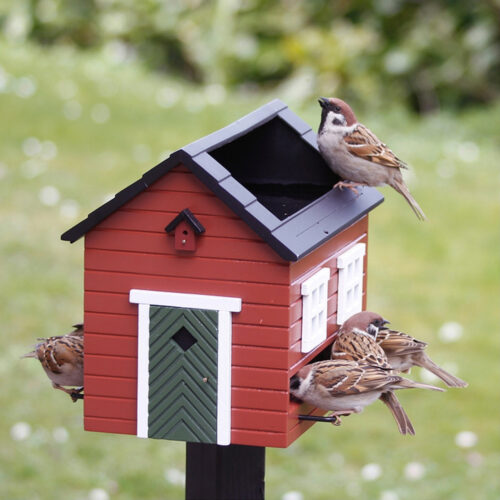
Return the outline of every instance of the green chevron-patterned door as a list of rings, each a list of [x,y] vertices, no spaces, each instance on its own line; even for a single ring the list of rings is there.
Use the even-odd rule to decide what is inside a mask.
[[[217,443],[217,350],[218,315],[217,311],[159,306],[150,306],[149,323],[149,396],[148,437],[194,442]]]

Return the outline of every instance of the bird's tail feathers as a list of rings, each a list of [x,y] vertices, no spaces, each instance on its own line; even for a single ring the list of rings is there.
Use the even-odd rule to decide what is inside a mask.
[[[428,370],[443,381],[446,385],[450,387],[463,388],[468,386],[468,383],[461,379],[453,375],[442,368],[433,362],[426,354],[422,352],[422,355],[418,358],[415,359],[415,363],[419,366]]]
[[[409,418],[396,396],[392,391],[384,393],[380,396],[381,401],[389,408],[398,426],[400,433],[404,435],[408,434],[415,435],[415,431],[411,422]]]
[[[403,196],[409,204],[416,215],[418,219],[423,221],[427,219],[423,211],[411,194],[408,189],[404,182],[405,181],[395,179],[390,185]]]
[[[415,388],[431,390],[442,392],[445,392],[445,389],[428,384],[417,382],[403,377],[399,377],[398,376],[399,380],[395,388]]]

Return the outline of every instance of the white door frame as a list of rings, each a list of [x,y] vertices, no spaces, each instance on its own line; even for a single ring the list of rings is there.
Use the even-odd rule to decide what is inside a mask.
[[[240,312],[242,303],[241,298],[154,291],[149,290],[131,289],[129,296],[129,302],[138,304],[138,374],[137,415],[137,437],[148,438],[148,408],[149,386],[149,310],[151,305],[201,309],[218,311],[218,348],[217,413],[217,445],[230,445],[231,431],[231,384],[232,312]]]

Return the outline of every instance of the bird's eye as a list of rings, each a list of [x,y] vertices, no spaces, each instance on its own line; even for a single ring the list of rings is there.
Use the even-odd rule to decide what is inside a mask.
[[[341,112],[341,108],[339,106],[335,106],[334,108],[334,112],[336,113],[340,113]]]

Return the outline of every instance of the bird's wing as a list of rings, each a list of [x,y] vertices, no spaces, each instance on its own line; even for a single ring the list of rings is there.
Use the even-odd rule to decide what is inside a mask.
[[[407,168],[406,164],[403,162],[383,143],[367,128],[363,124],[358,124],[352,131],[346,134],[343,138],[349,152],[355,156],[387,167],[400,168]]]
[[[348,332],[339,335],[335,341],[332,351],[332,359],[344,359],[357,361],[387,369],[391,369],[384,351],[372,338],[358,333]]]
[[[357,394],[383,389],[392,382],[393,377],[381,368],[363,364],[347,360],[333,360],[324,362],[324,366],[318,369],[316,373],[318,383],[332,396],[348,395]]]
[[[38,357],[44,367],[54,373],[62,373],[63,366],[67,364],[74,365],[79,365],[83,357],[83,339],[78,336],[70,336],[66,335],[61,337],[51,337],[37,347],[37,351]]]
[[[388,329],[380,329],[377,335],[377,342],[387,354],[396,355],[404,355],[421,352],[426,348],[427,344],[414,338],[411,336],[399,331]]]

